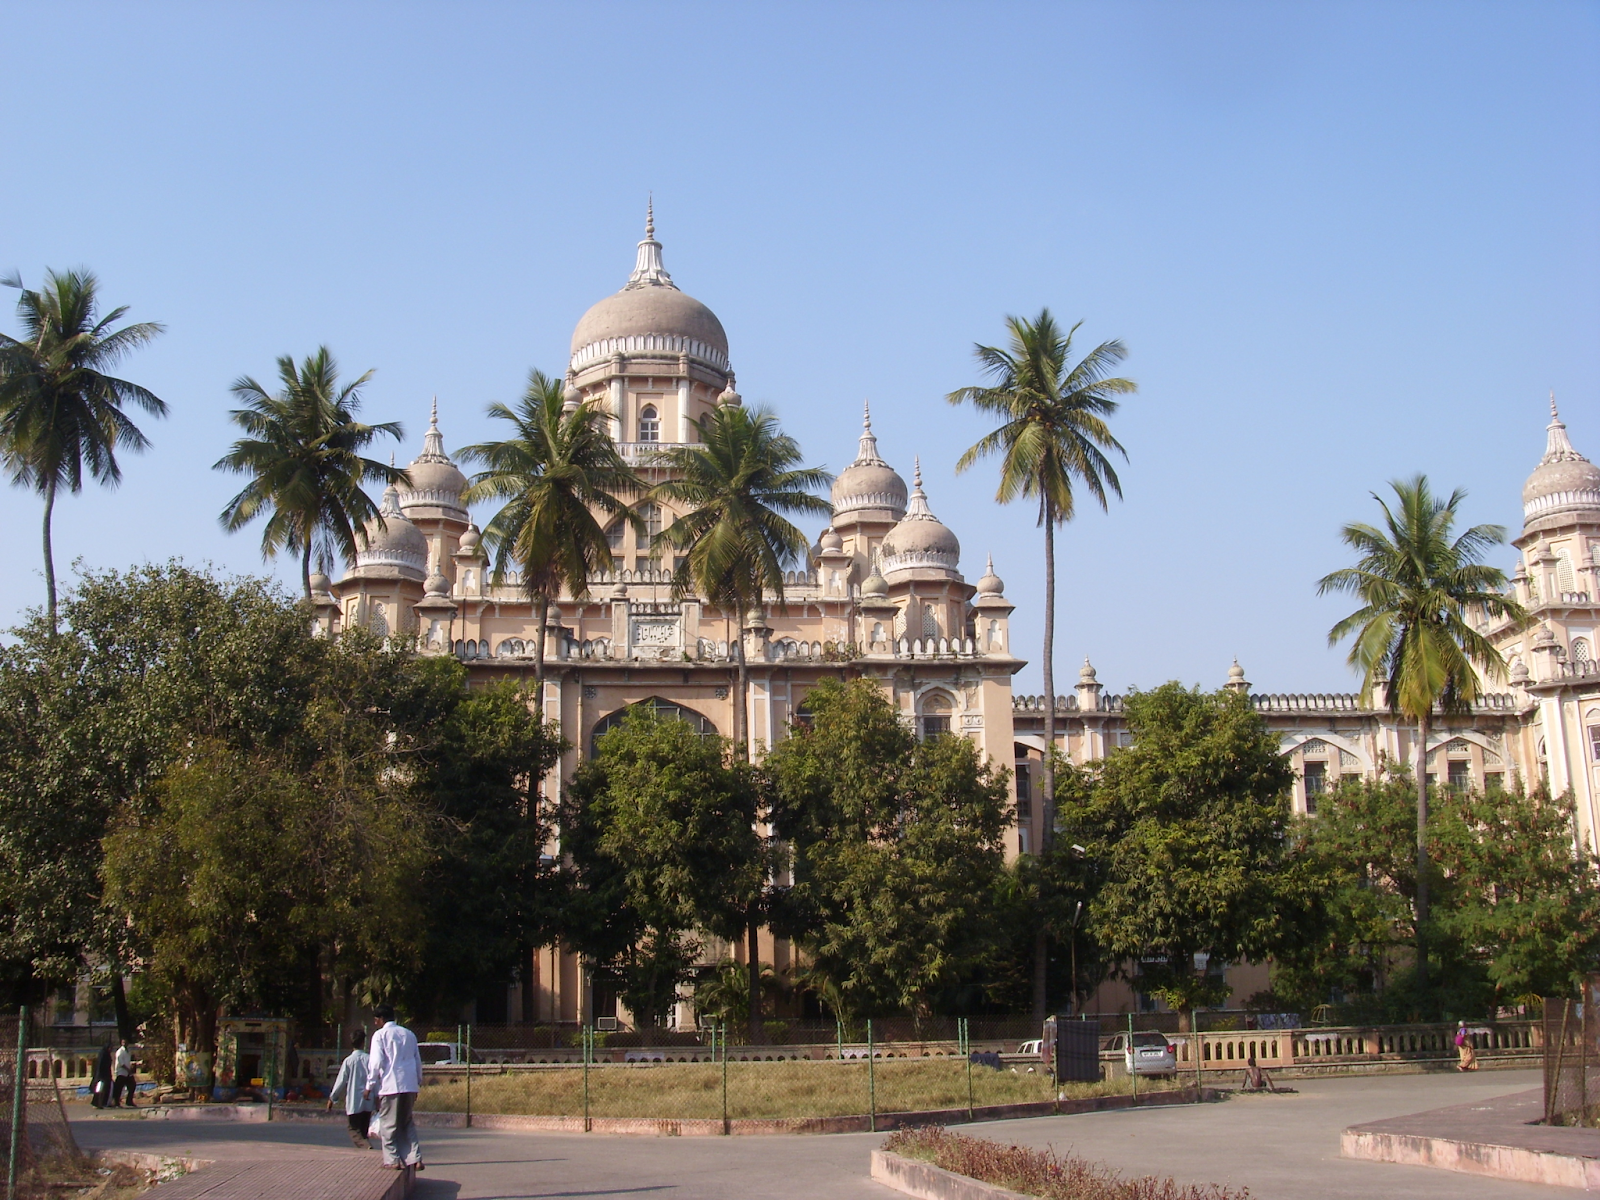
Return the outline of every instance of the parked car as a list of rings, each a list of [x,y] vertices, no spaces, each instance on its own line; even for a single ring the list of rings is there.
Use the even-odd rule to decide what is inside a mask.
[[[1136,1031],[1132,1034],[1120,1033],[1112,1036],[1101,1053],[1102,1060],[1122,1058],[1125,1072],[1144,1076],[1176,1074],[1177,1068],[1176,1049],[1161,1032],[1153,1031]]]
[[[1040,1057],[1042,1052],[1042,1039],[1033,1039],[1020,1042],[1016,1051],[1016,1056]]]
[[[423,1066],[448,1066],[459,1065],[464,1062],[464,1048],[461,1043],[424,1041],[418,1043]]]

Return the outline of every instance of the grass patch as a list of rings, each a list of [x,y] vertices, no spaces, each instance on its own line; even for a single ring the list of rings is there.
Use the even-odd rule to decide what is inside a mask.
[[[869,1082],[866,1062],[831,1060],[727,1063],[727,1115],[731,1118],[801,1118],[857,1115],[869,1112]],[[594,1064],[588,1072],[590,1117],[721,1118],[723,1114],[723,1065],[707,1063]],[[584,1115],[584,1073],[581,1067],[552,1066],[522,1071],[472,1076],[473,1113],[563,1116]],[[968,1105],[968,1076],[965,1062],[945,1060],[880,1060],[874,1070],[875,1108],[881,1113],[963,1108]],[[978,1107],[1052,1100],[1053,1094],[1047,1075],[974,1066],[971,1071],[971,1103]],[[417,1107],[424,1111],[463,1112],[467,1106],[464,1079],[424,1083]],[[1097,1084],[1065,1083],[1060,1090],[1066,1098],[1124,1094],[1130,1089],[1126,1079]],[[1179,1084],[1142,1079],[1140,1092],[1164,1090]]]
[[[1069,1154],[1063,1155],[971,1137],[936,1127],[897,1131],[884,1142],[882,1149],[927,1162],[954,1173],[1045,1200],[1248,1200],[1249,1191],[1216,1184],[1180,1184],[1170,1177],[1126,1176],[1106,1165]]]

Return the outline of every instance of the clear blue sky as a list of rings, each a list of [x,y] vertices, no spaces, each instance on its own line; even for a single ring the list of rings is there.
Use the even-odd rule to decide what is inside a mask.
[[[450,446],[489,436],[483,405],[515,396],[530,366],[561,372],[577,317],[627,278],[648,189],[673,277],[723,319],[745,401],[773,404],[812,460],[837,470],[853,456],[862,398],[872,399],[882,451],[907,475],[920,452],[934,511],[959,534],[970,579],[991,551],[1017,609],[1018,646],[1038,647],[1042,543],[1026,509],[994,507],[992,467],[956,478],[952,463],[985,428],[941,397],[973,379],[972,342],[1000,338],[1002,317],[1050,306],[1093,341],[1124,338],[1139,391],[1114,422],[1129,454],[1123,503],[1085,512],[1061,537],[1058,672],[1064,691],[1087,654],[1112,690],[1176,679],[1218,686],[1236,654],[1259,691],[1348,690],[1352,678],[1324,635],[1346,604],[1314,597],[1316,578],[1345,562],[1338,526],[1375,511],[1368,492],[1415,470],[1468,491],[1467,518],[1520,526],[1520,486],[1542,451],[1547,391],[1554,387],[1578,449],[1600,458],[1600,10],[1595,3],[1395,4],[215,5],[11,5],[0,91],[8,165],[0,192],[0,265],[36,285],[45,267],[91,266],[109,299],[170,330],[123,368],[172,405],[115,493],[94,489],[57,506],[57,561],[115,567],[173,556],[292,579],[292,564],[261,565],[256,534],[224,535],[216,514],[241,481],[209,469],[231,440],[229,383],[327,342],[350,374],[375,366],[366,414],[407,423],[401,463],[415,454],[435,392]],[[0,624],[42,601],[36,497],[0,487],[8,559],[0,583]],[[0,295],[0,328],[16,331],[7,296]],[[1037,688],[1037,651],[1018,685]]]

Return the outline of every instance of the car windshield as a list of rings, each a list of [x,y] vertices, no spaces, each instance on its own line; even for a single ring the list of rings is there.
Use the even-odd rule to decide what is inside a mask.
[[[1168,1044],[1163,1034],[1152,1032],[1133,1034],[1132,1045],[1139,1047],[1159,1047],[1164,1049]]]

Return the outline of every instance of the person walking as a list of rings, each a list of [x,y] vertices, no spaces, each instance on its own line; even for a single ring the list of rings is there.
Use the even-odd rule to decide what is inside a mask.
[[[1458,1052],[1458,1071],[1462,1072],[1478,1070],[1478,1065],[1471,1035],[1466,1026],[1466,1022],[1461,1020],[1454,1037],[1454,1043]]]
[[[413,1111],[421,1080],[421,1055],[415,1035],[395,1021],[393,1006],[379,1005],[374,1010],[375,1032],[372,1037],[366,1087],[367,1096],[376,1097],[384,1166],[396,1169],[411,1167],[423,1171],[422,1152],[413,1121]]]
[[[359,1031],[352,1037],[351,1052],[341,1064],[326,1105],[327,1111],[331,1111],[336,1100],[344,1099],[350,1139],[357,1149],[371,1150],[368,1134],[373,1108],[366,1091],[369,1065],[369,1057],[364,1048],[364,1035]]]
[[[100,1049],[97,1055],[91,1079],[91,1105],[102,1110],[109,1105],[111,1100],[113,1054],[110,1041],[107,1041]]]
[[[134,1107],[134,1096],[136,1081],[131,1054],[127,1041],[124,1039],[119,1041],[114,1058],[114,1080],[111,1091],[111,1107],[123,1106]],[[122,1106],[120,1098],[126,1094],[126,1104]]]

